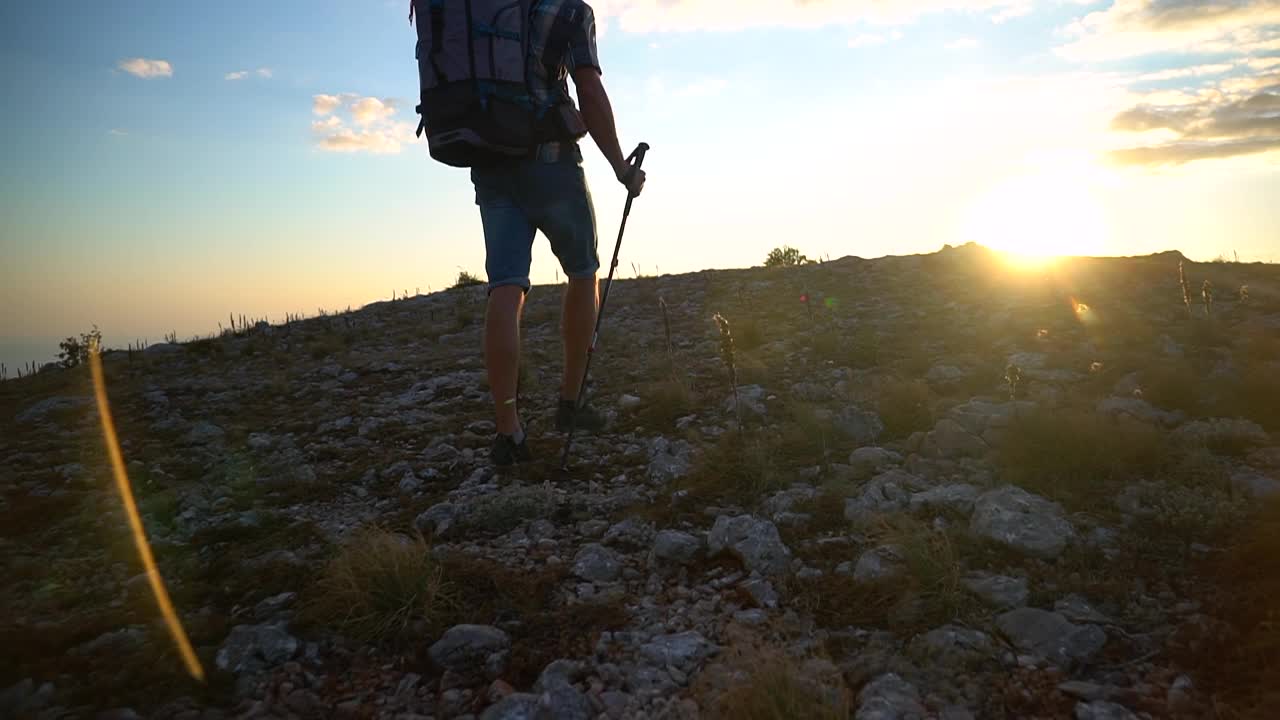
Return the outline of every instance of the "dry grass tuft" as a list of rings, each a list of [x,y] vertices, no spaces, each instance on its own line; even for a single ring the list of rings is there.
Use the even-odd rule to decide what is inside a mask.
[[[834,666],[820,657],[797,657],[777,646],[765,644],[738,632],[718,659],[716,670],[733,678],[730,688],[709,702],[705,700],[701,703],[711,717],[739,720],[845,720],[851,713],[851,692]],[[695,688],[695,693],[714,692],[702,688],[711,683],[703,677]]]
[[[676,420],[694,412],[697,407],[697,397],[687,381],[675,377],[651,383],[641,389],[640,395],[645,401],[639,412],[639,419],[645,426],[656,429],[669,430],[674,429]]]
[[[427,632],[440,629],[456,611],[459,597],[456,587],[446,578],[442,565],[432,556],[429,544],[420,536],[413,539],[372,526],[356,532],[329,563],[313,588],[304,611],[308,617],[354,638],[369,641],[403,638],[420,623]]]
[[[795,582],[794,591],[797,605],[812,613],[817,621],[825,627],[868,626],[885,627],[901,633],[921,632],[968,615],[975,609],[974,602],[961,585],[964,568],[960,560],[960,549],[947,532],[935,530],[910,515],[884,516],[873,523],[869,534],[870,546],[888,545],[897,546],[903,570],[900,574],[872,582],[859,582],[848,576],[828,573],[813,580]]]

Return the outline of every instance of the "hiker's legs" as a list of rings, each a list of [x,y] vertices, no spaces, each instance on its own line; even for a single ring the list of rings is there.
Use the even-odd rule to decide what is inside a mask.
[[[563,295],[561,332],[565,357],[561,393],[561,399],[577,401],[598,309],[598,282],[593,274],[589,277],[570,278]]]
[[[600,267],[597,251],[597,236],[593,204],[580,163],[580,155],[575,153],[564,161],[546,164],[538,169],[541,181],[538,185],[539,200],[534,220],[549,240],[553,251],[569,279],[562,302],[561,330],[565,359],[561,390],[561,400],[577,400],[582,381],[598,309],[598,286],[596,274]]]
[[[520,352],[520,321],[524,300],[524,289],[515,285],[506,285],[495,288],[489,295],[485,319],[484,354],[489,384],[494,401],[497,431],[509,435],[516,435],[521,429],[516,401]]]
[[[495,406],[495,422],[499,433],[513,435],[521,431],[516,399],[520,349],[520,321],[525,293],[530,287],[529,275],[532,247],[536,229],[517,202],[512,171],[500,169],[473,169],[472,174],[484,229],[489,296],[486,311],[483,349],[490,388]]]

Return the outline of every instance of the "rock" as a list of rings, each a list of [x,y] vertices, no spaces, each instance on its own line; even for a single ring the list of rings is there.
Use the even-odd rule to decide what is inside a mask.
[[[274,624],[236,625],[216,654],[215,663],[219,669],[233,674],[256,673],[288,661],[297,652],[299,644],[281,625]]]
[[[52,682],[46,682],[37,687],[33,679],[26,678],[0,691],[0,717],[10,717],[15,718],[31,716],[35,716],[37,712],[44,709],[52,702],[55,688]]]
[[[1037,406],[1035,402],[1024,401],[997,403],[978,399],[974,399],[954,407],[947,413],[947,417],[957,422],[965,431],[975,436],[982,436],[990,430],[1006,428],[1018,417],[1030,414]]]
[[[539,699],[539,720],[593,720],[596,716],[586,695],[576,688],[570,685],[561,685],[543,692]]]
[[[1106,700],[1096,700],[1088,703],[1082,702],[1077,704],[1074,713],[1075,720],[1138,720],[1136,715],[1123,706]]]
[[[735,395],[731,393],[725,400],[722,405],[723,412],[732,415],[736,413],[735,406],[735,400],[741,404],[741,412],[743,419],[756,418],[762,418],[768,413],[766,404],[767,394],[763,387],[756,385],[739,386]]]
[[[1087,662],[1103,648],[1108,637],[1102,629],[1092,625],[1074,625],[1059,613],[1026,607],[1022,607],[1005,613],[997,617],[996,624],[1002,633],[1018,648],[1063,668],[1069,668],[1080,662]]]
[[[1061,682],[1057,687],[1060,692],[1075,698],[1086,701],[1090,701],[1110,698],[1115,694],[1116,688],[1106,686],[1091,682],[1075,680]]]
[[[647,470],[648,477],[655,482],[665,483],[683,477],[689,473],[692,467],[692,447],[688,442],[683,440],[672,442],[663,437],[659,437],[654,439],[650,448],[649,463]]]
[[[942,486],[911,495],[909,506],[912,512],[923,510],[944,510],[967,515],[972,511],[974,503],[980,492],[978,488],[969,484],[956,484]]]
[[[539,696],[528,693],[514,693],[507,696],[498,702],[490,706],[479,716],[479,720],[541,720],[539,713]]]
[[[1198,420],[1186,423],[1172,432],[1171,441],[1180,446],[1190,445],[1207,447],[1211,449],[1236,452],[1269,445],[1269,437],[1262,427],[1253,421],[1236,418],[1213,418],[1205,420]]]
[[[789,489],[780,491],[768,498],[762,503],[761,508],[765,515],[777,523],[782,516],[789,515],[797,504],[813,499],[816,495],[816,490],[810,485],[796,485]]]
[[[995,608],[1002,609],[1025,605],[1029,595],[1026,578],[1016,578],[979,572],[967,574],[962,578],[962,582],[968,590]]]
[[[716,520],[708,536],[709,551],[713,556],[726,551],[739,558],[748,570],[758,572],[763,575],[774,576],[785,574],[789,568],[792,557],[790,550],[782,543],[776,527],[772,522],[747,515],[732,517],[721,515]]]
[[[914,638],[910,644],[909,649],[913,656],[926,663],[953,672],[984,663],[991,662],[997,656],[995,644],[990,636],[980,631],[951,625],[946,625]]]
[[[849,455],[849,465],[852,469],[852,473],[856,479],[863,479],[871,477],[891,466],[902,462],[902,456],[895,452],[879,447],[869,446],[856,449]]]
[[[655,535],[652,548],[652,556],[657,561],[685,565],[694,561],[702,550],[702,541],[690,534],[675,530],[662,530]]]
[[[222,443],[225,438],[225,431],[220,427],[210,422],[201,420],[195,423],[186,436],[186,440],[189,444],[196,445],[200,445],[217,444]]]
[[[981,457],[987,453],[989,446],[979,437],[969,432],[955,420],[948,418],[943,418],[935,424],[934,429],[926,434],[921,447],[921,454],[930,457],[948,458]]]
[[[610,527],[603,538],[603,542],[608,545],[632,549],[639,549],[650,545],[654,536],[653,526],[635,517],[629,517]]]
[[[84,408],[94,403],[91,397],[59,396],[45,399],[36,403],[18,414],[15,418],[19,424],[29,424],[42,421],[51,413]]]
[[[697,631],[687,631],[681,633],[658,636],[640,647],[640,655],[650,663],[659,667],[670,665],[687,672],[693,670],[698,663],[714,654],[718,648]]]
[[[417,530],[428,536],[444,536],[453,525],[458,515],[458,507],[448,502],[434,505],[417,516],[414,523]]]
[[[853,407],[846,407],[835,415],[832,420],[836,430],[850,440],[856,443],[864,445],[874,442],[884,431],[885,427],[879,415],[874,412]]]
[[[1072,622],[1081,623],[1104,624],[1114,624],[1113,620],[1095,609],[1085,598],[1077,594],[1071,594],[1055,602],[1054,610]]]
[[[966,371],[956,366],[944,364],[935,364],[925,375],[925,380],[931,385],[942,389],[954,387],[965,380],[969,376]]]
[[[900,576],[905,572],[901,548],[894,545],[884,545],[866,551],[860,556],[853,571],[853,579],[858,582],[869,583],[890,579]]]
[[[912,492],[924,490],[928,484],[919,477],[903,470],[893,469],[877,475],[864,486],[862,492],[856,497],[846,499],[844,513],[847,519],[855,523],[863,523],[878,514],[888,513],[907,509]]]
[[[758,607],[772,609],[777,608],[779,603],[779,596],[772,583],[765,579],[757,577],[743,582],[738,586],[751,597]]]
[[[621,410],[628,411],[634,410],[640,407],[644,402],[638,397],[629,394],[625,394],[619,397],[618,405]]]
[[[971,531],[978,535],[995,541],[1026,554],[1043,559],[1052,559],[1060,555],[1074,534],[1073,528],[1064,516],[1062,508],[1056,503],[1013,486],[1006,486],[986,492],[977,498],[970,526]]]
[[[1109,417],[1118,418],[1128,417],[1145,423],[1167,427],[1174,427],[1185,419],[1184,413],[1165,411],[1155,407],[1146,401],[1135,397],[1108,397],[1099,401],[1096,407],[1098,413]]]
[[[622,562],[619,554],[597,543],[591,543],[582,547],[575,556],[572,568],[573,575],[590,582],[611,582],[619,578],[622,568]]]
[[[1280,479],[1262,473],[1248,468],[1242,468],[1232,473],[1230,480],[1231,485],[1234,490],[1246,496],[1257,499],[1266,499],[1280,496]]]
[[[491,626],[463,624],[455,626],[446,631],[440,639],[429,648],[428,653],[432,660],[441,667],[466,676],[483,675],[491,680],[499,677],[505,668],[511,645],[510,637],[500,629]]]
[[[855,720],[924,720],[926,712],[917,689],[895,673],[888,673],[875,678],[864,687],[858,695],[859,705],[854,716]]]

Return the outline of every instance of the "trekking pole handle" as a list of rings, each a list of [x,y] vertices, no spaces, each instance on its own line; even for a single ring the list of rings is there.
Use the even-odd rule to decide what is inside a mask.
[[[628,163],[634,160],[634,167],[638,168],[643,164],[644,158],[650,147],[647,143],[641,142],[628,158],[626,159]]]

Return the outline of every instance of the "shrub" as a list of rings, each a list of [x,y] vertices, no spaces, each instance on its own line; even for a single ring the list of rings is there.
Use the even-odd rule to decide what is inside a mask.
[[[794,248],[789,246],[784,246],[771,250],[768,254],[764,262],[765,267],[789,267],[810,264],[814,262]]]
[[[378,528],[366,528],[355,533],[327,566],[313,589],[305,610],[308,616],[359,640],[372,641],[403,637],[419,622],[424,622],[429,630],[438,630],[454,609],[456,592],[433,557],[427,542],[420,536],[412,539]]]
[[[460,270],[455,282],[452,288],[462,288],[480,285],[484,285],[485,281],[465,270]]]
[[[58,344],[61,350],[59,357],[59,364],[65,368],[72,368],[88,361],[90,351],[94,348],[101,348],[102,335],[95,324],[89,333],[82,333],[79,338],[69,337]]]
[[[926,431],[932,428],[934,421],[932,406],[932,395],[927,384],[919,380],[911,381],[894,379],[886,382],[880,387],[876,405],[877,412],[884,424],[886,436],[891,439],[904,438],[917,431]]]
[[[1009,429],[998,453],[1000,469],[1005,480],[1059,501],[1077,510],[1109,501],[1112,484],[1155,474],[1172,463],[1165,436],[1156,429],[1136,421],[1106,418],[1091,411],[1054,410],[1037,412],[1018,418]]]

